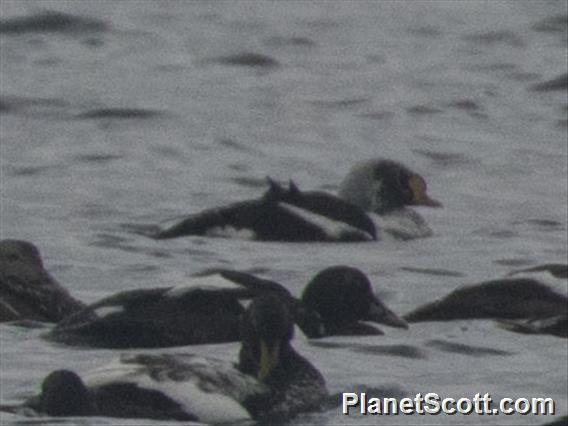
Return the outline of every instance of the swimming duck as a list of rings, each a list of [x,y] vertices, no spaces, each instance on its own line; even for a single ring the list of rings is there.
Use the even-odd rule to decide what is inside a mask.
[[[83,304],[72,297],[67,290],[60,285],[44,268],[42,259],[38,248],[30,242],[11,239],[0,240],[0,322],[27,320],[46,322],[57,322],[67,316],[84,308]]]
[[[72,371],[60,370],[51,373],[43,382],[41,394],[25,402],[23,407],[52,416],[100,416],[197,421],[209,423],[229,423],[254,419],[259,420],[282,421],[303,412],[319,409],[328,394],[323,376],[311,363],[294,350],[290,343],[293,333],[293,320],[287,304],[279,296],[273,294],[255,298],[243,316],[241,322],[241,345],[238,364],[234,365],[219,360],[187,354],[126,354],[108,366],[95,370],[81,378]],[[18,407],[2,407],[6,411],[18,412]]]
[[[192,278],[188,284],[168,287],[123,291],[100,300],[61,321],[46,337],[51,340],[66,344],[110,348],[144,348],[181,346],[197,344],[230,342],[239,340],[239,319],[245,310],[244,306],[254,297],[265,294],[277,294],[288,303],[296,321],[308,337],[322,337],[323,325],[317,312],[305,307],[280,284],[243,272],[218,269]]]
[[[225,236],[243,236],[262,241],[368,241],[377,239],[377,227],[367,212],[375,213],[380,231],[401,239],[431,236],[432,232],[422,217],[415,211],[405,206],[419,206],[440,207],[441,203],[429,197],[424,179],[401,164],[390,160],[376,159],[357,164],[342,182],[338,196],[319,191],[302,191],[291,181],[287,189],[269,178],[269,190],[259,199],[246,201],[208,210],[189,216],[171,227],[157,232],[152,235],[156,239],[173,238],[190,235]]]
[[[193,278],[188,285],[122,292],[95,303],[84,310],[63,320],[48,334],[48,338],[65,344],[112,348],[161,347],[239,341],[238,321],[244,310],[244,306],[251,298],[265,294],[277,294],[287,302],[296,322],[307,337],[315,338],[339,334],[383,334],[381,330],[359,321],[372,321],[398,327],[407,327],[406,323],[383,304],[373,293],[371,285],[365,274],[357,269],[344,266],[335,266],[321,271],[307,284],[301,299],[296,298],[281,284],[240,271],[217,269]]]
[[[444,321],[458,319],[529,319],[533,320],[558,316],[566,316],[568,312],[568,298],[556,292],[543,283],[531,278],[508,278],[488,281],[466,287],[456,289],[444,298],[421,306],[404,316],[405,320],[409,322],[436,321]]]

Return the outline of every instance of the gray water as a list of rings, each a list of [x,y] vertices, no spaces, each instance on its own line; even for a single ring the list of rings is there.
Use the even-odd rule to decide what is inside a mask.
[[[464,284],[502,276],[514,269],[546,262],[567,261],[567,90],[534,90],[535,85],[567,73],[567,2],[398,2],[378,2],[24,1],[2,0],[0,108],[1,212],[0,237],[30,240],[40,247],[47,269],[78,298],[88,303],[117,290],[180,284],[191,274],[213,266],[262,271],[297,294],[317,271],[338,263],[362,268],[391,309],[401,315]],[[433,392],[455,399],[488,393],[493,397],[554,397],[559,415],[568,412],[568,350],[566,340],[548,336],[519,335],[497,328],[491,320],[414,324],[409,331],[385,328],[385,337],[335,337],[313,343],[298,339],[294,345],[323,372],[331,392],[351,392],[369,388],[372,396],[399,395]],[[436,235],[428,239],[354,244],[284,244],[195,237],[157,241],[127,232],[123,224],[147,224],[262,194],[267,174],[278,180],[294,179],[301,188],[334,191],[353,163],[378,156],[399,160],[426,177],[431,195],[444,203],[445,209],[420,209]],[[114,351],[64,348],[38,338],[45,330],[1,326],[1,402],[16,403],[37,391],[40,380],[52,369],[70,368],[83,372],[109,361]],[[539,416],[343,416],[339,407],[297,419],[302,424],[540,424],[550,419]],[[56,28],[15,25],[13,19],[46,11],[60,11],[89,19]],[[238,343],[183,349],[229,360],[235,359]],[[87,419],[84,424],[142,424],[139,420]],[[1,423],[26,423],[30,419],[2,414]],[[63,421],[37,420],[33,423],[58,424]],[[243,52],[265,56],[243,58]]]

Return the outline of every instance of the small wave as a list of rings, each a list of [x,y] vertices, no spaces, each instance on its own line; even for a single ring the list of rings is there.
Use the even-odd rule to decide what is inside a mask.
[[[416,347],[409,345],[404,345],[400,344],[398,345],[358,345],[353,348],[355,352],[361,353],[394,356],[413,359],[427,359],[426,353],[420,349]]]
[[[497,45],[504,45],[512,47],[524,47],[525,43],[522,38],[513,32],[509,31],[492,31],[484,33],[475,33],[466,35],[461,38],[464,40],[472,43],[490,46]]]
[[[100,20],[88,17],[75,15],[54,11],[45,11],[36,14],[6,19],[0,21],[0,33],[7,34],[42,33],[69,33],[100,32],[108,29],[108,25],[104,22]]]
[[[165,114],[163,111],[137,108],[100,108],[87,111],[76,115],[75,118],[84,120],[95,119],[93,120],[102,119],[150,119],[164,116]]]
[[[513,355],[512,352],[491,348],[475,346],[441,340],[431,340],[426,343],[426,346],[434,348],[444,352],[474,356],[504,356]]]
[[[69,103],[61,99],[55,98],[39,98],[20,96],[2,96],[0,99],[0,114],[21,114],[40,115],[59,114],[64,109],[70,107]]]
[[[294,36],[290,37],[279,36],[275,36],[266,40],[266,44],[278,47],[292,46],[297,47],[311,47],[317,45],[314,41],[309,38],[305,37]]]
[[[29,166],[25,167],[16,167],[8,174],[11,176],[30,176],[41,175],[57,167],[55,166]]]
[[[252,52],[244,52],[232,55],[222,56],[211,59],[211,62],[232,66],[239,66],[263,68],[274,68],[280,66],[280,63],[275,59],[269,56]]]
[[[460,272],[442,269],[426,268],[406,267],[402,267],[399,269],[406,271],[414,273],[429,275],[438,276],[459,277],[463,277],[466,275]]]
[[[555,78],[539,83],[535,84],[530,87],[530,90],[534,91],[543,92],[555,91],[568,90],[568,72]]]
[[[386,121],[392,119],[395,115],[395,113],[390,111],[375,111],[377,112],[372,112],[361,114],[358,116],[360,117],[373,120],[382,121]]]
[[[76,159],[81,162],[92,163],[105,163],[114,160],[122,158],[120,155],[110,154],[82,154],[74,157]]]
[[[451,102],[447,104],[449,106],[460,110],[469,111],[478,111],[482,109],[475,101],[468,99],[461,99],[463,100],[458,100]]]
[[[444,111],[436,107],[428,105],[415,105],[410,107],[406,108],[407,113],[413,115],[426,115],[442,113]]]
[[[532,25],[532,29],[539,32],[548,32],[553,33],[562,32],[566,32],[568,29],[566,22],[568,21],[568,15],[559,15],[555,16],[552,16],[539,21]]]
[[[527,265],[531,263],[531,260],[526,259],[522,258],[510,258],[508,259],[498,259],[493,261],[494,264],[498,264],[499,265],[516,267],[523,266]]]
[[[409,33],[421,39],[426,37],[427,38],[437,38],[443,34],[442,30],[434,26],[429,25],[419,26],[420,27],[410,28],[408,31]]]
[[[244,177],[235,177],[230,180],[242,186],[252,188],[265,188],[266,186],[266,180],[265,178],[259,179],[260,178]]]
[[[370,98],[349,98],[347,99],[318,100],[310,101],[309,103],[316,106],[331,109],[349,109],[365,104],[372,102]]]

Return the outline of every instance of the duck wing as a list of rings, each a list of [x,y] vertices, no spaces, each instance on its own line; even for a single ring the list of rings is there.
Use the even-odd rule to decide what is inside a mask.
[[[108,365],[88,373],[83,379],[93,394],[101,415],[116,416],[117,402],[128,398],[128,417],[148,417],[148,399],[152,400],[154,406],[157,395],[163,408],[152,418],[165,418],[192,419],[207,423],[230,423],[252,419],[242,404],[246,399],[268,393],[269,389],[251,376],[242,373],[232,364],[212,358],[206,358],[184,353],[174,354],[134,354],[122,355],[119,359]],[[128,386],[128,393],[123,392]]]
[[[238,300],[244,293],[244,290],[179,286],[173,287],[134,290],[121,292],[96,302],[80,312],[64,320],[50,333],[49,338],[63,343],[112,348],[144,348],[178,346],[193,344],[238,341],[238,319],[243,310]]]

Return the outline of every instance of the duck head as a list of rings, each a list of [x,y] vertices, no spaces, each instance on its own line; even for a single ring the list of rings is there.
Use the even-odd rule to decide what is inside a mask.
[[[49,374],[42,383],[42,391],[39,397],[39,402],[38,411],[54,417],[67,416],[85,416],[92,415],[93,411],[88,390],[80,377],[74,372],[67,370],[56,370]]]
[[[443,207],[441,203],[428,195],[426,182],[423,177],[397,162],[383,159],[374,159],[357,164],[353,167],[340,185],[339,196],[343,199],[352,203],[367,211],[371,211],[380,215],[407,206]]]
[[[270,294],[255,298],[243,315],[241,322],[241,338],[242,342],[239,363],[239,370],[254,376],[259,380],[264,382],[269,381],[272,377],[277,376],[289,353],[294,352],[289,343],[293,336],[294,324],[293,316],[288,303],[280,296]]]
[[[400,328],[408,328],[408,324],[385,305],[374,293],[370,281],[364,273],[355,268],[344,266],[333,266],[320,271],[308,284],[304,290],[302,297],[303,303],[320,314],[325,325],[326,330],[331,334],[347,328],[360,321],[370,321]]]

